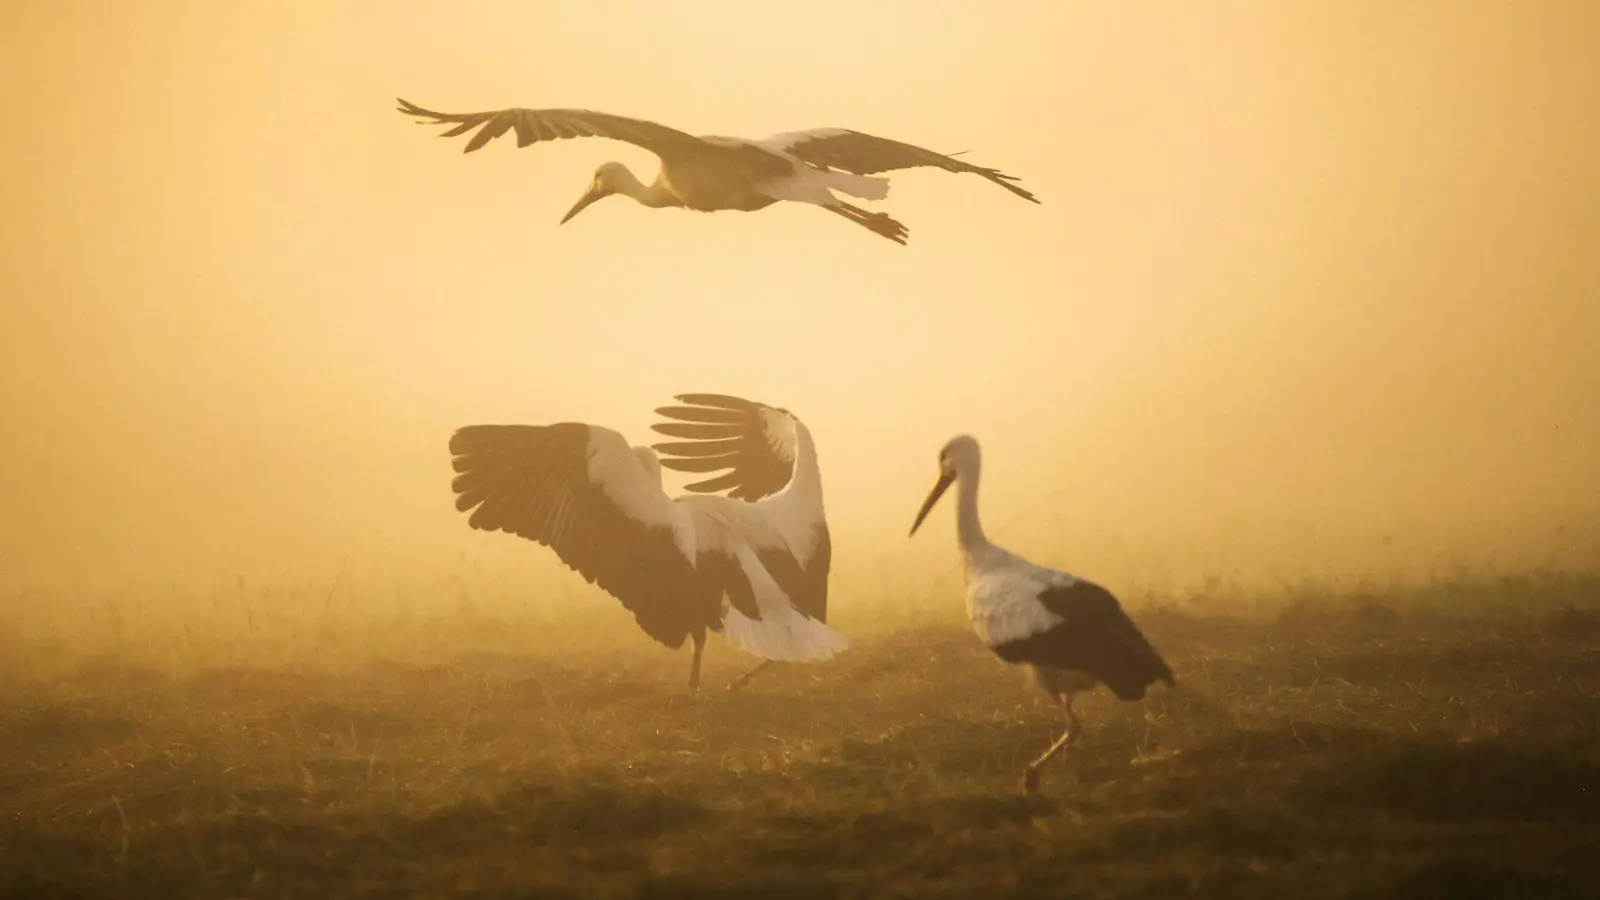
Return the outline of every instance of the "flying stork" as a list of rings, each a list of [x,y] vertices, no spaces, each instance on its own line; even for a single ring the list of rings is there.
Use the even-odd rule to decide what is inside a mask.
[[[439,124],[455,125],[440,136],[453,137],[478,129],[462,152],[473,152],[507,131],[515,130],[518,148],[540,141],[578,137],[603,137],[630,143],[656,154],[662,163],[658,176],[647,186],[619,161],[599,165],[587,190],[561,220],[563,225],[595,201],[619,192],[650,208],[680,207],[701,211],[734,210],[755,211],[781,201],[812,203],[900,244],[906,244],[907,227],[882,212],[870,212],[835,197],[834,191],[865,200],[884,200],[888,194],[889,180],[872,174],[927,165],[956,173],[974,173],[1031,202],[1039,203],[1032,193],[1014,184],[1016,177],[905,143],[841,128],[823,128],[777,134],[760,140],[715,136],[695,136],[657,123],[582,109],[538,109],[516,108],[461,114],[433,112],[398,98],[400,112]]]
[[[846,648],[847,640],[826,624],[827,578],[832,554],[814,445],[807,427],[787,410],[720,394],[683,394],[674,398],[683,405],[658,408],[657,413],[674,421],[654,424],[655,431],[688,440],[632,448],[618,431],[596,425],[569,421],[548,425],[470,425],[452,435],[455,504],[474,529],[506,532],[548,546],[568,566],[621,602],[647,634],[672,650],[693,639],[689,691],[698,691],[706,631],[719,631],[733,645],[765,660],[825,660]],[[663,490],[661,466],[681,471],[722,474],[687,486],[691,494],[670,499]]]
[[[1066,733],[1025,769],[1024,786],[1028,793],[1037,791],[1040,768],[1077,738],[1081,725],[1072,707],[1076,695],[1104,683],[1123,701],[1142,700],[1148,687],[1158,680],[1174,688],[1175,676],[1108,590],[1085,579],[1031,563],[988,541],[978,517],[977,492],[981,469],[980,447],[972,436],[960,435],[947,442],[939,453],[940,476],[919,511],[910,532],[913,536],[934,505],[953,483],[957,484],[957,535],[963,562],[967,612],[979,639],[1004,662],[1028,666],[1035,682],[1063,708],[1067,719]]]

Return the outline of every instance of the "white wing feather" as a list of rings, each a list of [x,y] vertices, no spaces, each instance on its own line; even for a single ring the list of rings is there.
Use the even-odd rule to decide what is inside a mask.
[[[650,526],[664,525],[672,528],[678,548],[691,563],[695,558],[696,543],[693,523],[683,507],[665,494],[659,472],[652,474],[619,432],[600,426],[590,425],[588,468],[589,479],[630,518]]]

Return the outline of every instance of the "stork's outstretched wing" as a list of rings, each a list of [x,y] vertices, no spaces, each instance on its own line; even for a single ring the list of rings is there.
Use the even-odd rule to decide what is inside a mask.
[[[454,137],[482,127],[467,143],[462,152],[472,152],[510,130],[515,130],[518,148],[537,142],[580,137],[604,137],[636,145],[659,155],[669,154],[675,150],[702,146],[702,142],[694,136],[653,122],[581,109],[538,109],[516,108],[461,114],[433,112],[399,99],[399,111],[415,117],[432,120],[432,124],[455,124],[440,136]]]
[[[785,592],[794,608],[807,617],[823,622],[827,621],[828,580],[831,564],[831,538],[825,521],[818,520],[813,526],[813,535],[809,552],[799,556],[792,553],[788,547],[761,548],[759,557],[764,566]]]
[[[942,154],[902,142],[840,128],[824,128],[773,135],[760,141],[762,145],[784,151],[811,164],[863,175],[907,168],[930,166],[951,172],[976,174],[1031,202],[1040,203],[1031,192],[1013,183],[1019,179],[994,169],[973,165]]]
[[[723,472],[715,477],[686,485],[686,489],[702,493],[728,490],[728,496],[755,502],[781,491],[793,477],[796,456],[791,413],[762,404],[721,394],[694,393],[675,396],[682,405],[659,408],[656,413],[678,421],[653,424],[656,432],[688,440],[655,444],[652,448],[663,454],[661,465],[680,471],[699,473]],[[831,539],[821,505],[813,498],[795,498],[794,503],[770,511],[772,522],[784,543],[757,547],[761,562],[787,595],[793,606],[806,617],[825,622],[827,614],[828,580],[831,563]]]
[[[649,473],[621,435],[611,429],[579,423],[547,425],[472,425],[457,430],[451,438],[457,510],[470,513],[469,523],[474,529],[508,532],[552,548],[564,563],[623,603],[649,635],[669,647],[679,647],[692,629],[717,620],[722,592],[696,573],[693,529],[687,513],[663,493],[658,477]]]
[[[678,421],[654,424],[652,428],[659,433],[689,440],[652,445],[662,456],[661,465],[677,471],[697,473],[724,472],[719,476],[686,485],[687,490],[706,494],[728,490],[728,496],[754,502],[782,490],[792,478],[795,453],[792,435],[779,431],[787,412],[755,402],[721,394],[695,393],[675,396],[684,405],[658,408],[656,413]]]

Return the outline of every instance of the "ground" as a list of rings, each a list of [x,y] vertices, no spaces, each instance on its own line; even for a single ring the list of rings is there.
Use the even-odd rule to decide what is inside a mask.
[[[1455,609],[1354,596],[1247,618],[1169,609],[1139,609],[1137,618],[1178,674],[1179,688],[1121,704],[1103,690],[1080,703],[1086,736],[1046,770],[1038,797],[1021,793],[1021,767],[1059,732],[1059,715],[1013,671],[993,659],[956,620],[860,634],[850,652],[824,665],[771,669],[731,696],[721,688],[746,662],[716,641],[708,650],[708,692],[686,696],[687,653],[663,651],[616,617],[609,640],[573,644],[534,634],[515,651],[454,651],[426,659],[347,654],[339,664],[204,667],[182,674],[104,657],[8,687],[0,714],[0,892],[9,897],[985,897],[1442,897],[1600,897],[1600,617],[1584,607],[1535,607],[1513,586]]]

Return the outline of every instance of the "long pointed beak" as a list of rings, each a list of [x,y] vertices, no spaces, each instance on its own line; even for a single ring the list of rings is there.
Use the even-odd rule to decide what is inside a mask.
[[[927,497],[918,513],[908,536],[914,535],[930,511],[943,494],[955,480],[955,473],[943,472]]]
[[[607,194],[595,187],[591,187],[564,216],[558,224],[564,224],[594,202],[603,197]]]

